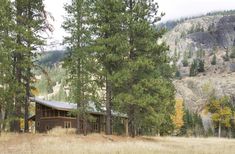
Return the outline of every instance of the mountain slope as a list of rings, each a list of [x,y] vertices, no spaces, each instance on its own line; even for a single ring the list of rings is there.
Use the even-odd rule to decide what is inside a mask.
[[[168,44],[170,49],[169,53],[176,63],[180,76],[180,80],[176,80],[174,83],[177,90],[177,97],[181,97],[184,98],[186,108],[194,112],[202,113],[204,107],[209,96],[212,92],[218,97],[226,95],[231,97],[235,106],[235,58],[229,56],[234,52],[235,40],[235,11],[232,11],[225,14],[219,13],[211,14],[204,16],[186,20],[179,23],[164,35],[163,40]],[[193,61],[199,59],[204,62],[204,71],[200,72],[194,77],[190,77],[190,68]],[[215,63],[212,63],[214,56],[216,60]],[[185,60],[188,64],[182,64]],[[209,88],[211,92],[207,92]]]

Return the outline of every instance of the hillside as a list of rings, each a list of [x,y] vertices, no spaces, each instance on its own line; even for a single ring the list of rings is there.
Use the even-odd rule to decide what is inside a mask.
[[[51,99],[61,101],[66,101],[67,99],[67,94],[68,92],[66,88],[66,84],[65,80],[66,72],[64,68],[62,67],[63,61],[66,55],[66,51],[48,51],[50,52],[45,52],[41,54],[38,58],[37,63],[41,68],[35,70],[36,78],[36,80],[35,87],[39,90],[38,97],[46,99]]]
[[[231,97],[235,105],[235,60],[233,54],[235,52],[234,48],[235,42],[235,11],[223,12],[209,13],[206,15],[183,20],[179,22],[171,29],[166,33],[163,39],[169,46],[169,53],[177,67],[177,75],[178,79],[174,82],[177,90],[177,97],[180,97],[184,98],[185,106],[191,111],[203,114],[202,113],[207,99],[212,92],[218,97],[226,95]],[[203,62],[204,68],[203,70],[194,75],[190,74],[190,69],[194,61]],[[214,58],[214,63],[212,62]]]

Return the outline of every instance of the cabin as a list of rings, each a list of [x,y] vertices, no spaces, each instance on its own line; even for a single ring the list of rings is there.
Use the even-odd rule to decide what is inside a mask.
[[[56,127],[66,128],[76,128],[77,126],[77,121],[76,117],[71,114],[72,111],[77,109],[77,105],[73,103],[64,102],[52,101],[45,100],[37,98],[30,98],[31,102],[35,102],[35,115],[31,116],[28,120],[35,121],[35,131],[41,133],[46,132]],[[106,126],[105,120],[106,118],[106,114],[105,110],[98,110],[94,104],[95,103],[89,103],[88,115],[90,120],[87,122],[86,131],[88,133],[100,133],[105,132]],[[119,133],[121,128],[122,135],[123,134],[128,134],[128,120],[126,115],[115,112],[112,111],[112,115],[116,125],[116,123],[118,123]],[[82,119],[80,119],[80,131],[83,132],[84,130]],[[112,129],[114,134],[117,133],[117,132],[114,127]]]

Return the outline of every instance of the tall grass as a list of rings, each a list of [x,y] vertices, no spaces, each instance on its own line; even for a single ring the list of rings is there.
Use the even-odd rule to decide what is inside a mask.
[[[135,139],[130,138],[126,137],[114,136],[107,136],[99,134],[94,134],[86,136],[78,136],[71,133],[64,133],[56,131],[56,135],[50,133],[48,134],[3,134],[0,138],[0,153],[9,154],[7,153],[28,154],[34,153],[37,154],[159,154],[225,154],[231,154],[235,153],[235,139],[202,138],[188,138],[166,137],[139,137]]]

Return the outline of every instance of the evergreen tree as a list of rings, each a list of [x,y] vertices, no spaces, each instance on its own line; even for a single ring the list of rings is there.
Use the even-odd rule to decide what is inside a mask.
[[[179,70],[176,70],[175,77],[179,79],[181,78],[181,74]]]
[[[188,53],[188,58],[192,58],[193,54],[192,49],[190,49]]]
[[[184,58],[182,62],[183,66],[183,67],[187,67],[188,65],[188,60]]]
[[[211,65],[216,65],[216,55],[214,53],[211,63]]]
[[[64,44],[66,44],[69,52],[65,60],[64,68],[66,68],[68,75],[68,82],[71,91],[70,95],[71,97],[71,101],[74,101],[77,105],[77,109],[73,113],[77,118],[77,133],[82,133],[86,136],[87,124],[88,118],[87,111],[89,107],[89,101],[93,100],[92,96],[94,95],[94,83],[92,80],[92,69],[95,64],[94,58],[91,54],[90,50],[91,38],[90,13],[92,5],[91,1],[87,0],[72,0],[71,4],[64,6],[67,13],[66,19],[63,25],[63,27],[70,35],[64,38]],[[81,132],[80,125],[83,125],[83,132]]]
[[[172,77],[173,71],[169,64],[169,60],[166,53],[167,49],[166,45],[164,43],[159,45],[155,42],[163,35],[163,31],[159,31],[154,28],[155,23],[160,19],[156,14],[158,6],[155,2],[151,1],[126,0],[125,3],[126,7],[125,15],[127,18],[127,25],[128,49],[126,53],[127,56],[123,58],[124,64],[119,71],[115,72],[114,77],[116,81],[115,84],[115,101],[119,103],[120,108],[127,112],[129,123],[129,134],[133,137],[144,132],[144,128],[152,128],[152,133],[164,133],[171,129],[173,125],[170,117],[172,112],[174,111],[174,87],[171,81]]]
[[[191,65],[190,70],[190,76],[196,76],[198,73],[206,71],[204,69],[204,61],[200,59],[194,59]]]
[[[185,51],[184,53],[182,62],[183,66],[183,67],[187,67],[188,65],[188,57]]]
[[[197,60],[194,59],[191,65],[190,70],[190,76],[196,76],[198,73],[198,68],[197,70],[198,67]]]
[[[13,71],[15,74],[15,79],[17,87],[16,90],[16,105],[15,109],[16,116],[20,117],[21,109],[24,105],[24,116],[25,122],[24,127],[25,125],[24,131],[27,132],[28,130],[28,122],[29,110],[28,112],[29,104],[29,98],[32,94],[31,93],[32,84],[31,77],[33,76],[32,71],[33,66],[34,68],[34,59],[37,55],[35,51],[40,51],[40,49],[45,43],[44,39],[43,39],[41,34],[48,30],[50,31],[52,30],[51,26],[48,22],[47,17],[47,12],[45,11],[45,7],[42,0],[33,0],[35,1],[27,0],[16,0],[14,4],[15,4],[15,8],[16,24],[15,28],[16,36],[16,50],[13,55]],[[18,126],[15,125],[18,130]],[[17,124],[18,125],[18,121]]]
[[[14,41],[11,35],[13,28],[14,23],[13,20],[12,6],[10,1],[8,0],[3,0],[1,1],[0,10],[0,17],[1,15],[0,22],[0,77],[1,75],[0,82],[0,134],[1,136],[1,132],[6,116],[7,112],[11,112],[7,110],[10,109],[12,104],[13,104],[13,93],[11,92],[11,88],[13,85],[11,79],[12,79],[11,62],[11,55],[14,48]],[[5,111],[5,115],[4,112],[1,111]]]
[[[180,135],[193,136],[191,135],[196,136],[200,136],[204,135],[204,130],[202,122],[202,118],[196,113],[190,113],[190,111],[189,110],[185,110],[184,113],[185,113],[183,118],[184,124],[181,128],[180,131]]]
[[[113,101],[115,92],[114,87],[115,82],[113,78],[115,78],[114,75],[120,68],[123,62],[123,60],[127,55],[126,50],[127,52],[127,38],[125,34],[125,22],[126,22],[124,1],[120,0],[97,0],[95,3],[95,8],[93,12],[95,13],[93,22],[94,28],[93,26],[95,36],[94,45],[94,50],[98,64],[101,67],[98,70],[101,79],[105,79],[101,83],[100,87],[104,87],[105,91],[106,117],[106,134],[110,135],[112,132],[112,118],[111,111],[114,105]]]
[[[204,72],[205,71],[204,68],[204,61],[200,59],[197,60],[198,65],[198,69],[197,67],[198,72]]]

